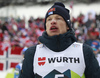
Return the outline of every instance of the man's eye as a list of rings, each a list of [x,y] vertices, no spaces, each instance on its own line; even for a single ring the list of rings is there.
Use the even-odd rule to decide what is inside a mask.
[[[46,20],[49,21],[52,19],[50,18],[48,19]]]
[[[61,20],[60,16],[59,18],[56,19]]]

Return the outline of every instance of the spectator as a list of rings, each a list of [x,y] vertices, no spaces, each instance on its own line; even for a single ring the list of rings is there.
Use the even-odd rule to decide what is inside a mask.
[[[3,36],[2,29],[0,29],[0,42],[4,41],[3,40]]]
[[[7,25],[8,27],[8,22],[5,22],[2,27],[3,34],[5,30],[8,31]]]

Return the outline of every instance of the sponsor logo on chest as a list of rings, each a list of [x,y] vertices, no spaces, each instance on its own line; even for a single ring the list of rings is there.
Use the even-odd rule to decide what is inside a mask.
[[[78,57],[53,57],[49,58],[45,57],[38,57],[38,65],[41,66],[45,65],[46,63],[50,64],[55,63],[80,63],[80,58]]]

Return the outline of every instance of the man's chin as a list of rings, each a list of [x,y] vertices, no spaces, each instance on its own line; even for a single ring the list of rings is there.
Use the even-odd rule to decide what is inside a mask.
[[[47,35],[51,36],[60,35],[58,34],[60,33],[52,33]]]

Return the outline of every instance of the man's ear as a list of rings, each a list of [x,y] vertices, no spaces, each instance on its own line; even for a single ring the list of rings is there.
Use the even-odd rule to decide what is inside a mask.
[[[67,25],[66,29],[69,30],[69,27]]]
[[[69,30],[69,27],[66,29]]]

